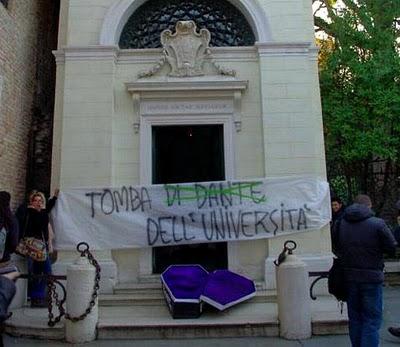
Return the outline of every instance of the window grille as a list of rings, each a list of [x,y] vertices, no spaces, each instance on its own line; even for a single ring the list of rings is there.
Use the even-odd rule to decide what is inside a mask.
[[[124,49],[133,48],[161,48],[160,37],[161,32],[166,29],[175,30],[176,22],[180,20],[192,20],[196,23],[198,30],[205,28],[209,30],[211,34],[211,39],[210,46],[249,46],[254,45],[255,37],[249,24],[243,14],[227,0],[149,0],[137,9],[128,20],[121,34],[119,42],[119,46]]]

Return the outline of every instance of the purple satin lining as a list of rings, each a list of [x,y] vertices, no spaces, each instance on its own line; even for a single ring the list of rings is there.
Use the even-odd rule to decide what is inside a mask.
[[[171,265],[161,276],[162,280],[164,284],[176,299],[200,299],[200,295],[207,298],[223,306],[235,302],[240,302],[241,299],[255,293],[256,289],[253,281],[228,270],[217,270],[209,274],[200,265]]]
[[[164,284],[169,290],[176,299],[199,299],[202,293],[208,277],[208,272],[199,265],[173,265],[168,268],[161,276]]]
[[[217,270],[209,274],[208,279],[203,291],[202,295],[222,305],[226,305],[239,300],[255,292],[255,287],[254,282],[240,275],[227,270]]]

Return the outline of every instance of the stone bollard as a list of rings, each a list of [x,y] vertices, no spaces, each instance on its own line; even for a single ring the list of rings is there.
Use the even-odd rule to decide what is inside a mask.
[[[288,251],[287,255],[277,267],[276,275],[277,285],[278,316],[280,324],[280,336],[287,339],[305,339],[310,338],[312,334],[311,317],[311,300],[309,296],[309,286],[308,273],[306,269],[306,264],[292,254],[292,250],[296,247],[293,241],[287,241],[285,245],[284,251]],[[286,248],[286,244],[293,242],[294,247],[290,248]]]
[[[85,311],[89,306],[92,296],[95,280],[96,270],[94,266],[90,264],[86,257],[79,257],[75,262],[67,268],[67,286],[66,309],[68,316],[73,317],[77,317],[85,313]],[[67,342],[74,343],[83,343],[92,341],[96,339],[96,329],[98,321],[98,303],[96,297],[96,303],[89,314],[84,319],[75,322],[68,319],[66,319],[65,330],[65,337]]]

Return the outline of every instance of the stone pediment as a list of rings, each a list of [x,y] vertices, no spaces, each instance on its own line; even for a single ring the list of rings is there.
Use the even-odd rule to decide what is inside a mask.
[[[140,73],[138,77],[141,78],[153,76],[162,69],[164,65],[168,65],[170,70],[167,76],[172,77],[190,77],[203,76],[211,73],[205,67],[206,61],[211,64],[217,74],[231,76],[235,76],[235,71],[222,68],[212,61],[210,51],[209,45],[211,37],[210,32],[206,29],[201,29],[198,33],[195,21],[178,21],[175,28],[175,34],[168,30],[164,30],[161,34],[161,42],[163,46],[163,56],[159,62],[149,70]]]

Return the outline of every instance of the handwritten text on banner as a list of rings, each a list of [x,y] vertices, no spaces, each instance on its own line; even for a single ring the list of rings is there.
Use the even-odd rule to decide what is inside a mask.
[[[330,204],[328,183],[315,178],[305,177],[288,177],[250,180],[143,186],[126,186],[114,188],[101,188],[89,189],[79,188],[62,191],[53,214],[53,221],[58,249],[72,249],[81,241],[87,241],[93,249],[99,250],[138,247],[159,246],[267,238],[287,234],[316,230],[330,222]]]

